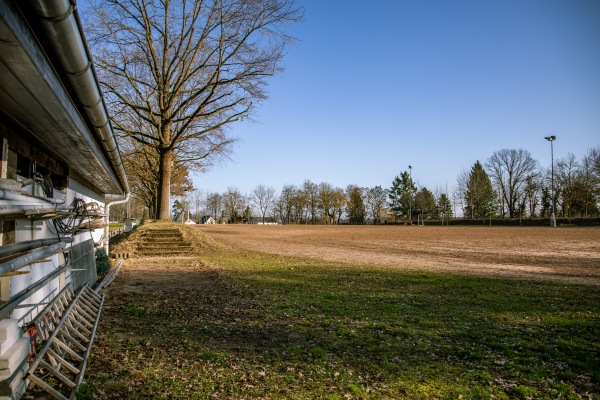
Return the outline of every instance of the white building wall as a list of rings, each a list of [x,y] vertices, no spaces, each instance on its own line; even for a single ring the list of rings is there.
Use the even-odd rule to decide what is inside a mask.
[[[12,276],[10,284],[10,293],[11,297],[25,289],[64,265],[64,255],[60,253],[47,258],[47,262],[33,264],[20,269],[19,272],[28,272],[24,274]],[[57,277],[49,282],[46,286],[36,292],[22,303],[31,305],[41,304],[37,307],[33,306],[29,307],[18,308],[11,313],[11,318],[19,320],[19,327],[29,322],[43,309],[44,305],[62,290],[60,283],[61,277]],[[55,230],[51,219],[34,221],[27,219],[15,220],[15,243],[32,240],[56,237]],[[71,205],[75,198],[81,199],[86,203],[95,202],[104,208],[104,200],[102,196],[95,193],[73,179],[69,179],[69,183],[65,194],[55,190],[55,198],[65,197],[65,205]],[[73,243],[66,245],[69,247],[85,241],[91,239],[96,243],[101,243],[103,236],[103,229],[96,229],[92,231],[86,231],[75,235]],[[39,187],[33,188],[31,186],[26,188],[28,193],[43,196]],[[68,283],[72,280],[68,271],[64,277],[64,283]]]

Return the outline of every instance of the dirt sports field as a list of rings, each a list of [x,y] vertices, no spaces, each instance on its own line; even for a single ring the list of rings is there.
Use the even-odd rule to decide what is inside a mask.
[[[200,225],[194,227],[222,242],[228,243],[238,248],[278,254],[360,264],[383,265],[413,270],[430,270],[475,274],[489,274],[560,281],[583,284],[600,285],[600,228],[500,227],[366,226],[295,226],[273,225]]]

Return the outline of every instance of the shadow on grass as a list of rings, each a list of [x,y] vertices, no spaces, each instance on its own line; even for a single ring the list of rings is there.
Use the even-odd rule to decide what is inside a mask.
[[[105,307],[87,378],[89,387],[103,397],[173,398],[437,398],[575,398],[585,396],[597,398],[600,386],[600,292],[598,288],[506,279],[408,273],[391,270],[343,267],[280,257],[265,257],[258,268],[254,259],[227,260],[232,267],[217,275],[212,271],[178,274],[184,288],[197,281],[196,289],[164,290],[160,287],[153,293],[115,290]]]

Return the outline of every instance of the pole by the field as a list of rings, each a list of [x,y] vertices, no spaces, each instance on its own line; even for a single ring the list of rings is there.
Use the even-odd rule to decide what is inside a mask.
[[[554,182],[553,159],[553,141],[556,140],[556,136],[552,135],[553,136],[548,136],[544,138],[549,141],[551,145],[551,213],[550,226],[552,227],[556,227],[555,209],[554,204],[555,199],[554,198]]]

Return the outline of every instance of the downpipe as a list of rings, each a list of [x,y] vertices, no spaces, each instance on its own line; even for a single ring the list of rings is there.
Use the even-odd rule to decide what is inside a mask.
[[[127,191],[125,198],[123,199],[112,201],[105,204],[105,211],[104,241],[103,245],[106,255],[109,256],[109,233],[110,211],[110,206],[115,205],[121,204],[127,202],[130,198],[131,193]]]

